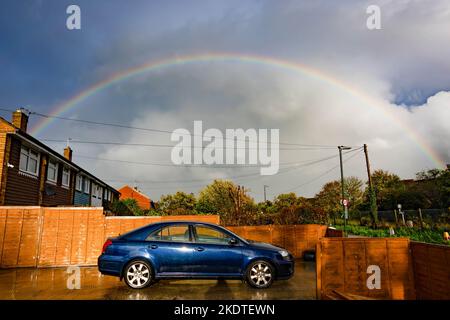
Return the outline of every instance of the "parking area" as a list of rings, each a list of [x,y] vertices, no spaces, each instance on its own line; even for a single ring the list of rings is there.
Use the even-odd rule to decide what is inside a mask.
[[[295,276],[289,280],[277,281],[269,288],[261,290],[253,289],[238,280],[162,280],[145,289],[137,290],[130,289],[122,282],[118,278],[100,275],[96,267],[81,267],[80,289],[71,290],[67,288],[67,282],[69,275],[66,268],[26,268],[4,269],[0,270],[0,299],[37,299],[41,300],[58,299],[110,299],[114,300],[143,299],[157,300],[162,299],[218,299],[222,300],[241,299],[316,299],[316,286],[315,263],[296,260]]]

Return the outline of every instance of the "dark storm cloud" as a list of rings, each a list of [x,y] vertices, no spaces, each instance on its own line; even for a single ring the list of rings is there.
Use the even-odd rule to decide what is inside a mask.
[[[450,160],[449,150],[450,132],[444,119],[448,119],[449,95],[442,91],[450,90],[450,10],[447,1],[245,1],[133,2],[133,6],[122,1],[77,1],[82,10],[82,31],[70,32],[65,29],[65,9],[69,1],[26,2],[19,4],[10,0],[0,14],[0,65],[0,97],[6,106],[28,105],[43,112],[106,77],[151,60],[207,52],[241,52],[300,62],[352,85],[362,92],[380,100],[384,108],[406,123],[445,159]],[[282,141],[336,145],[369,143],[374,166],[395,171],[408,178],[417,171],[434,165],[410,136],[393,121],[348,93],[316,79],[266,66],[222,63],[205,63],[189,66],[180,66],[140,75],[114,85],[85,100],[67,116],[171,130],[180,127],[191,128],[193,120],[203,120],[209,128],[279,128]],[[163,168],[79,159],[81,164],[108,179],[150,180],[191,180],[242,175],[251,169],[228,170]],[[40,136],[109,141],[168,143],[168,135],[66,123],[54,122]],[[170,163],[169,150],[114,146],[74,145],[75,153],[111,158]],[[259,192],[263,183],[270,184],[273,194],[314,178],[333,166],[334,162],[326,162],[305,170],[294,170],[292,174],[238,181]],[[382,9],[382,30],[370,31],[366,28],[366,6],[377,3]],[[281,155],[281,162],[293,162],[328,156],[330,151],[286,152]],[[323,182],[336,177],[336,172],[294,191],[307,195],[313,195]],[[353,158],[345,173],[364,177],[363,159]],[[158,189],[158,185],[141,184],[150,190],[154,198],[175,188]],[[188,191],[199,190],[191,183]],[[403,104],[417,106],[408,109]]]

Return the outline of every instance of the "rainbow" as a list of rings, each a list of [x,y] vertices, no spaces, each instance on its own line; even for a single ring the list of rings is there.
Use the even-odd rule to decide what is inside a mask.
[[[138,66],[130,68],[114,74],[102,80],[73,96],[68,100],[53,107],[49,114],[51,117],[42,118],[31,130],[32,135],[38,135],[55,120],[53,117],[61,116],[77,106],[81,102],[87,99],[102,90],[127,79],[148,72],[156,71],[166,68],[204,62],[231,62],[264,65],[295,72],[319,80],[342,90],[364,102],[368,105],[382,112],[389,118],[390,118],[406,132],[410,138],[435,165],[440,168],[445,168],[445,163],[427,142],[412,129],[405,124],[403,120],[395,116],[392,112],[388,110],[383,102],[330,75],[318,70],[297,62],[293,62],[262,56],[231,53],[207,53],[173,57],[148,62]]]

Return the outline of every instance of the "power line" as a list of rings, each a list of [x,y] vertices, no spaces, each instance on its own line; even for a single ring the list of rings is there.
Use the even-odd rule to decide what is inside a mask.
[[[301,187],[310,183],[324,176],[338,167],[340,166],[337,165],[318,176],[301,185],[295,187],[285,191],[279,193],[283,193],[288,192]],[[145,190],[167,190],[175,188],[180,187],[179,185],[169,185],[171,186],[145,187],[140,187],[140,189]],[[190,188],[188,189],[204,187],[206,184],[196,184],[192,185],[183,186],[183,188]],[[130,180],[128,181],[123,181],[121,182],[150,183],[154,182],[134,180]],[[247,176],[242,176],[240,177],[228,177],[223,179],[237,180]],[[343,161],[344,163],[354,157],[360,153],[356,153]],[[356,149],[343,153],[345,154],[354,152],[363,149],[361,148]],[[267,176],[262,176],[258,173],[251,176],[258,176],[261,178],[269,177]],[[206,179],[203,181],[210,181],[215,179]],[[194,179],[189,182],[195,181]],[[182,183],[179,180],[178,183]],[[196,181],[201,181],[200,179]],[[173,183],[175,181],[170,181]]]
[[[289,189],[282,192],[280,193],[284,193],[295,190],[299,188],[309,184],[321,178],[334,170],[340,166],[339,164],[327,170],[318,176],[306,182]],[[360,153],[355,153],[343,161],[345,163]],[[360,148],[353,150],[356,151],[363,149],[362,148],[362,147]],[[345,154],[349,152],[344,153]]]
[[[50,115],[41,113],[31,110],[26,110],[30,115],[34,115],[40,117],[81,123],[100,126],[106,126],[119,128],[128,129],[158,133],[172,134],[173,130],[158,129],[145,127],[139,127],[121,124],[119,123],[112,123],[96,121],[89,120],[83,119],[79,119]],[[335,148],[335,146],[331,145],[302,144],[296,143],[283,142],[279,142],[278,145],[298,146],[302,147],[319,148],[326,148],[328,149]],[[17,110],[15,110],[1,107],[0,110],[2,111],[13,112]],[[213,136],[203,136],[201,137],[218,138]],[[230,140],[230,138],[222,137],[222,139],[226,139]],[[267,141],[259,141],[265,143],[270,143]],[[189,134],[189,136],[200,136],[198,135],[193,135]],[[235,139],[238,141],[247,141],[243,140]],[[231,140],[235,140],[233,137]]]
[[[132,146],[135,147],[154,147],[171,148],[176,147],[176,145],[166,144],[155,144],[137,143],[115,142],[107,141],[103,141],[75,140],[71,139],[70,141],[71,143],[80,144],[106,145]],[[279,148],[279,150],[329,150],[332,148],[320,148],[300,147],[295,148]],[[39,141],[62,143],[67,143],[67,140],[57,139],[44,138]],[[254,148],[246,147],[242,148],[238,147],[234,147],[233,149],[254,150],[258,150],[260,149],[267,150],[267,148]],[[190,146],[189,149],[194,148],[199,148],[203,149],[205,146]]]
[[[201,181],[209,181],[214,180],[210,178],[208,179],[198,179],[180,180],[176,180],[168,181],[170,180],[158,181],[140,180],[136,179],[128,180],[104,180],[110,182],[118,182],[127,183],[125,182],[146,183],[189,183]],[[295,170],[302,168],[325,161],[338,157],[338,155],[331,156],[312,161],[309,162],[280,169],[281,172],[275,175],[276,176]],[[228,177],[223,179],[231,179],[238,180],[244,178],[254,177],[259,178],[270,177],[274,177],[272,176],[262,176],[259,172],[257,173],[235,176]],[[355,149],[345,153],[345,154],[359,150]],[[178,186],[173,186],[176,187]]]
[[[260,164],[253,165],[251,164],[232,164],[228,165],[204,164],[181,164],[165,163],[143,162],[126,160],[105,158],[82,155],[78,154],[74,154],[74,158],[81,158],[101,161],[114,162],[126,164],[133,164],[151,166],[174,167],[186,168],[184,167],[195,168],[228,169],[245,168],[260,168],[264,166]],[[319,160],[324,159],[323,157],[318,159],[311,159],[302,161],[294,162],[289,162],[281,163],[278,165],[283,166],[299,165],[301,164]]]
[[[104,180],[110,182],[122,182],[151,183],[188,183],[202,181],[209,181],[214,180],[210,178],[208,179],[199,179],[177,180],[166,180],[162,181],[148,180],[139,180],[135,179],[131,180]],[[308,166],[319,162],[328,160],[337,156],[332,156],[334,157],[329,157],[304,164],[292,166],[280,169],[280,171],[277,175],[286,173],[287,172]],[[244,178],[255,177],[265,177],[260,175],[260,171],[256,173],[249,174],[234,176],[227,177],[223,179],[232,179],[236,180]]]

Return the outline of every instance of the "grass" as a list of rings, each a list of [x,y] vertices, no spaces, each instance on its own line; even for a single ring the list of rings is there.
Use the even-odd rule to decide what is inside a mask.
[[[440,230],[436,230],[426,229],[422,230],[417,228],[401,227],[394,228],[395,234],[393,237],[407,237],[411,239],[411,240],[435,244],[443,244],[450,245],[450,241],[444,241],[443,236],[444,229]],[[347,225],[347,233],[349,234],[362,236],[369,237],[391,237],[389,233],[389,229],[383,228],[377,229],[373,229],[367,226]],[[339,225],[335,228],[342,230],[344,229],[344,225]]]

